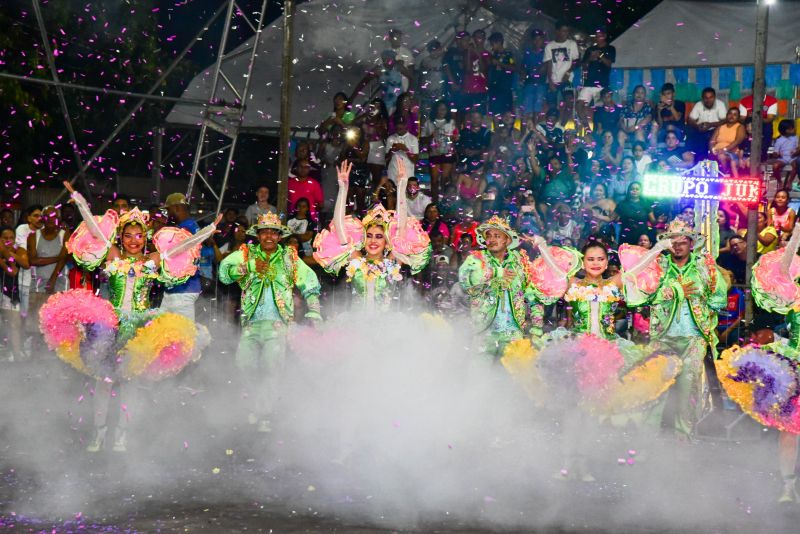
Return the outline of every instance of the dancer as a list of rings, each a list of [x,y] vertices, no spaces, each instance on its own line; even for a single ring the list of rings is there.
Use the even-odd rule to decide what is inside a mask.
[[[249,424],[258,424],[258,432],[271,432],[270,417],[276,407],[281,373],[285,362],[288,326],[295,320],[293,292],[296,287],[305,299],[307,310],[305,317],[313,321],[321,321],[319,299],[320,285],[316,275],[298,256],[295,248],[281,246],[280,240],[289,236],[291,231],[275,213],[260,214],[247,233],[258,238],[258,244],[245,245],[225,258],[219,266],[219,280],[225,284],[238,283],[242,289],[241,302],[241,321],[243,330],[236,356],[236,364],[242,372],[253,403],[252,411],[248,416]]]
[[[526,316],[530,313],[532,320],[530,332],[535,336],[541,335],[543,323],[542,299],[531,280],[536,274],[525,251],[514,250],[519,246],[519,236],[510,226],[508,222],[498,216],[493,216],[477,228],[477,238],[482,250],[473,251],[459,268],[459,280],[470,301],[471,315],[475,333],[483,338],[481,351],[495,361],[501,357],[508,342],[524,338],[528,331]],[[572,274],[577,270],[579,263],[577,252],[570,249],[557,249],[554,261],[558,263],[558,270]]]
[[[540,338],[520,340],[507,348],[502,361],[507,370],[520,379],[533,399],[562,412],[566,466],[557,476],[561,478],[577,478],[587,482],[594,480],[587,466],[587,450],[591,443],[590,434],[595,425],[591,415],[606,416],[626,412],[657,399],[671,386],[680,367],[680,361],[673,356],[655,355],[649,350],[616,335],[614,314],[624,295],[656,291],[661,273],[658,262],[659,253],[668,247],[668,242],[661,242],[649,251],[640,247],[623,245],[620,250],[621,263],[626,272],[604,279],[608,266],[608,254],[606,246],[598,240],[590,240],[582,250],[582,267],[585,274],[581,280],[559,266],[552,253],[559,248],[547,246],[542,238],[538,236],[530,240],[540,249],[540,257],[533,262],[531,283],[542,301],[548,303],[560,297],[567,301],[571,323],[569,329],[560,328]]]
[[[115,211],[109,209],[102,218],[93,216],[86,201],[68,182],[64,182],[84,219],[65,245],[78,265],[88,270],[94,270],[102,264],[109,283],[109,302],[84,289],[75,289],[53,295],[40,312],[42,331],[49,346],[55,350],[60,358],[96,380],[94,394],[94,435],[86,450],[94,453],[103,448],[106,438],[109,406],[114,388],[121,408],[114,434],[113,451],[124,452],[127,447],[127,430],[134,388],[124,383],[135,378],[158,380],[177,374],[188,362],[199,357],[199,353],[208,341],[207,331],[180,315],[150,310],[149,290],[156,279],[168,285],[182,283],[196,271],[196,261],[202,241],[214,232],[216,222],[194,236],[183,230],[167,227],[154,236],[155,253],[146,251],[147,216],[135,208],[119,217]],[[114,243],[119,232],[119,244]]]
[[[762,332],[754,332],[750,344],[744,347],[735,346],[724,351],[716,362],[717,375],[728,396],[759,423],[779,430],[779,464],[784,486],[779,502],[783,503],[800,502],[800,497],[796,489],[796,471],[800,422],[800,306],[800,258],[796,255],[800,244],[800,223],[794,227],[791,239],[786,247],[763,255],[752,269],[751,290],[756,304],[766,311],[786,315],[790,330],[788,343],[774,341],[771,331],[767,330],[768,338],[763,340]]]
[[[659,235],[659,240],[671,240],[670,254],[661,259],[661,265],[664,271],[658,290],[645,299],[629,299],[629,306],[650,305],[650,337],[659,346],[681,356],[682,367],[676,382],[677,407],[673,425],[677,436],[682,440],[691,439],[698,421],[707,414],[710,404],[708,384],[703,361],[708,350],[716,357],[718,311],[727,306],[727,286],[712,256],[703,250],[704,237],[695,232],[684,220],[674,219],[665,232]],[[662,419],[666,398],[653,409],[649,419],[652,425],[659,427]]]
[[[328,272],[335,275],[346,265],[347,281],[351,283],[355,295],[367,310],[389,310],[395,295],[395,289],[403,279],[401,265],[408,265],[413,275],[423,270],[430,260],[431,250],[429,234],[422,228],[420,221],[408,214],[406,192],[408,176],[402,160],[397,161],[398,177],[397,212],[387,210],[380,204],[370,210],[362,220],[345,215],[349,175],[353,165],[345,161],[338,169],[339,190],[330,229],[321,231],[314,241],[314,259]]]

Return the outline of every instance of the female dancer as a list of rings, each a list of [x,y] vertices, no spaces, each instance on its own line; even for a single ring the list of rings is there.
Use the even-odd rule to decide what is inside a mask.
[[[430,260],[431,253],[430,238],[417,219],[408,215],[405,192],[408,178],[403,162],[398,162],[398,212],[388,211],[379,205],[370,210],[362,220],[349,216],[345,217],[345,213],[349,176],[352,166],[346,162],[338,170],[339,192],[330,229],[321,231],[314,241],[314,258],[328,273],[337,274],[345,265],[348,279],[355,293],[367,309],[388,309],[392,299],[393,289],[403,278],[400,270],[401,264],[409,265],[413,275],[422,270]]]
[[[539,247],[540,257],[533,261],[531,282],[538,298],[545,304],[564,297],[571,311],[570,330],[560,328],[534,341],[536,348],[526,339],[509,345],[501,362],[510,372],[525,381],[527,390],[538,402],[552,404],[564,411],[567,466],[560,474],[586,481],[594,480],[587,468],[585,450],[587,444],[586,433],[590,423],[586,412],[596,415],[609,415],[628,412],[661,396],[672,384],[680,368],[680,362],[676,357],[659,355],[649,357],[651,352],[617,336],[614,327],[614,314],[624,294],[651,293],[656,290],[662,273],[658,261],[659,253],[669,246],[669,241],[661,241],[649,251],[635,246],[622,246],[619,255],[626,272],[607,278],[602,278],[608,267],[608,253],[605,245],[595,239],[583,247],[582,255],[583,279],[576,278],[561,268],[554,257],[555,252],[563,256],[563,250],[546,246],[543,239],[538,236],[530,240]]]
[[[728,396],[759,423],[779,430],[779,462],[784,488],[779,503],[800,502],[796,487],[796,470],[800,424],[800,313],[798,309],[800,302],[800,258],[796,255],[800,244],[800,223],[794,227],[791,239],[785,248],[764,254],[753,268],[751,282],[753,298],[759,307],[769,312],[786,315],[790,330],[789,344],[760,339],[754,335],[750,344],[744,347],[735,346],[724,351],[716,362],[717,375]]]
[[[109,280],[110,302],[94,295],[91,291],[79,289],[53,295],[41,311],[41,326],[48,345],[55,350],[60,358],[96,380],[94,396],[94,435],[86,450],[97,453],[106,440],[108,410],[114,384],[122,409],[115,430],[113,451],[125,452],[130,399],[123,400],[123,395],[131,396],[132,389],[122,386],[122,382],[140,376],[146,379],[157,380],[176,374],[190,361],[197,358],[207,339],[207,332],[183,316],[150,310],[149,295],[155,279],[170,285],[181,283],[194,273],[202,242],[212,235],[219,220],[192,236],[188,231],[171,227],[162,228],[153,238],[156,252],[146,252],[148,217],[136,208],[120,216],[111,209],[100,219],[93,216],[84,198],[65,182],[84,220],[67,242],[67,249],[79,265],[92,271],[102,264]],[[120,235],[119,244],[113,244],[118,231]]]

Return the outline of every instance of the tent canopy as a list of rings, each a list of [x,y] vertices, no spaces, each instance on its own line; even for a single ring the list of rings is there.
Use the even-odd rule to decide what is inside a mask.
[[[519,46],[527,29],[533,25],[547,31],[553,28],[552,20],[531,8],[528,0],[491,0],[482,2],[463,0],[315,0],[297,6],[294,24],[295,35],[291,124],[296,128],[314,128],[331,113],[333,95],[340,90],[348,95],[367,71],[376,65],[381,51],[389,46],[385,38],[390,28],[403,30],[405,45],[416,54],[424,51],[428,42],[436,38],[446,45],[463,23],[465,10],[471,13],[468,32],[480,28],[503,33],[507,47],[514,49]],[[242,127],[246,129],[267,131],[279,128],[283,16],[264,30],[255,63],[249,98]],[[167,117],[167,123],[190,126],[199,125],[202,119],[202,107],[176,104]],[[209,99],[214,68],[210,67],[194,78],[182,95],[186,98]],[[235,84],[244,77],[247,71],[248,55],[233,52],[223,63],[223,70]],[[236,97],[220,79],[218,93],[224,101],[233,102]],[[242,49],[253,42],[253,36],[236,50]]]
[[[756,2],[698,2],[674,0],[664,0],[612,43],[617,49],[616,68],[642,69],[647,68],[738,66],[752,64],[754,60]],[[768,63],[793,63],[797,61],[796,47],[800,44],[800,34],[797,30],[800,19],[800,3],[779,1],[770,7],[767,58]]]

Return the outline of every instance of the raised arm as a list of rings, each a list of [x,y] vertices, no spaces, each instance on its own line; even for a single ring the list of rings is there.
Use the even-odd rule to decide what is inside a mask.
[[[787,244],[781,259],[780,267],[783,274],[788,277],[790,271],[790,267],[800,245],[800,224],[796,224],[792,233],[792,236]]]
[[[555,260],[550,253],[548,246],[544,238],[538,235],[526,239],[529,240],[535,245],[536,245],[546,265],[559,277],[567,277],[568,273],[562,270],[557,264]]]
[[[623,280],[634,278],[647,268],[661,253],[661,252],[670,248],[671,244],[671,239],[660,239],[653,247],[653,248],[640,258],[638,262],[633,266],[625,271],[623,275]]]
[[[406,193],[408,179],[408,175],[402,158],[397,158],[396,162],[397,170],[397,207],[398,229],[400,235],[404,235],[406,229],[408,217],[408,213]]]
[[[71,198],[73,199],[83,219],[86,223],[88,229],[92,236],[109,246],[111,244],[98,225],[84,197],[72,187],[69,181],[64,181],[63,183],[65,187],[70,193]]]
[[[349,177],[353,164],[345,159],[340,166],[337,166],[337,179],[339,187],[333,215],[333,225],[340,244],[343,246],[347,245],[348,239],[345,230],[345,222],[344,224],[349,181]]]
[[[222,214],[218,214],[215,220],[212,224],[205,227],[189,238],[166,250],[160,252],[162,259],[167,260],[200,245],[216,232],[216,228],[222,218]]]

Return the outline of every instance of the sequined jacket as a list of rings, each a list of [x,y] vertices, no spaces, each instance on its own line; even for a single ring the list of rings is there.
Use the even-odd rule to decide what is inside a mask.
[[[716,357],[718,311],[727,305],[727,286],[713,258],[708,253],[693,253],[682,269],[676,266],[670,256],[663,256],[660,260],[665,273],[659,287],[650,300],[650,335],[652,339],[658,339],[666,335],[676,317],[685,298],[683,292],[681,281],[693,281],[697,292],[688,297],[689,308],[695,324],[705,340],[710,346],[712,354]],[[664,296],[667,289],[671,289],[672,297],[668,299]]]
[[[479,332],[487,330],[495,319],[506,289],[509,291],[513,318],[520,330],[525,331],[527,327],[526,317],[529,307],[532,321],[530,333],[537,336],[542,335],[543,321],[543,307],[537,298],[535,289],[530,282],[530,260],[524,251],[510,250],[502,262],[487,251],[481,250],[470,254],[459,269],[459,281],[469,299],[473,324]],[[504,272],[508,268],[516,274],[507,286],[504,277]]]
[[[306,301],[308,309],[305,317],[316,320],[321,320],[319,302],[320,284],[316,275],[311,268],[298,258],[296,250],[291,247],[280,246],[269,258],[269,268],[263,273],[256,272],[255,259],[268,260],[260,245],[243,245],[240,249],[226,257],[221,263],[219,269],[219,280],[226,284],[237,282],[242,289],[241,306],[242,304],[241,322],[244,326],[249,323],[261,301],[262,293],[267,285],[271,285],[274,305],[285,323],[294,321],[294,310],[293,291],[296,286]]]

